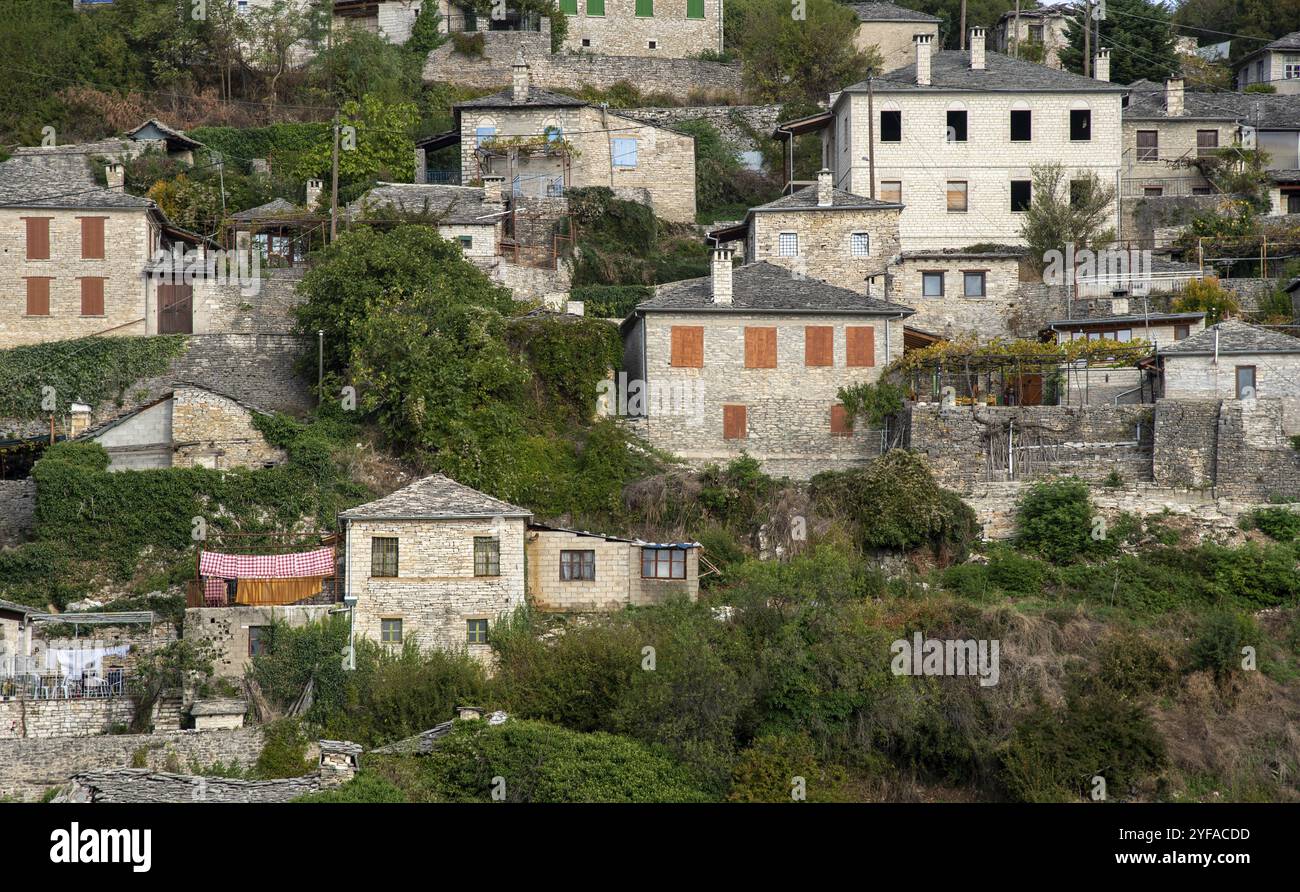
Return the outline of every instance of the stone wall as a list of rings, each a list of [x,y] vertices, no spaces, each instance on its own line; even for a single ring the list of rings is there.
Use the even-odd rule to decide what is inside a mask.
[[[868,292],[867,277],[877,280],[873,297],[886,297],[883,279],[889,260],[899,253],[899,211],[895,209],[854,210],[847,208],[808,208],[797,210],[763,211],[752,214],[746,246],[748,262],[765,261],[791,269],[800,274],[864,293]],[[780,235],[791,233],[796,236],[797,256],[781,256],[779,248]],[[852,236],[863,233],[867,235],[867,255],[853,255]]]
[[[308,339],[288,334],[231,334],[190,335],[187,350],[173,362],[165,375],[142,384],[156,395],[141,401],[146,402],[172,387],[172,382],[191,383],[216,390],[266,411],[278,411],[296,415],[304,414],[315,404],[308,383],[297,376],[295,364],[303,355],[314,354],[316,345]],[[138,385],[128,390],[128,396],[138,389]]]
[[[1104,481],[1113,471],[1126,481],[1150,481],[1152,474],[1152,410],[1150,406],[1029,406],[1017,407],[963,406],[945,409],[934,403],[910,405],[910,447],[925,454],[941,485],[962,490],[992,482],[1038,478],[1057,475],[1075,475],[1090,481]],[[1014,439],[1008,456],[1008,435]]]
[[[578,13],[568,15],[564,48],[570,52],[658,59],[696,56],[707,51],[718,52],[722,50],[722,16],[723,0],[702,0],[702,18],[688,18],[689,0],[655,0],[652,16],[637,15],[638,3],[634,0],[606,0],[602,15],[588,15],[580,5]]]
[[[1164,399],[1157,402],[1154,459],[1154,479],[1163,485],[1212,490],[1217,496],[1238,501],[1263,502],[1275,498],[1300,498],[1300,453],[1293,448],[1283,430],[1284,405],[1278,400],[1216,400]]]
[[[246,768],[254,765],[263,747],[260,727],[231,731],[184,731],[145,735],[112,735],[100,737],[0,740],[0,795],[24,799],[37,799],[50,788],[67,784],[74,775],[82,772],[129,767],[139,752],[151,769],[159,770],[169,766],[198,769],[220,762],[226,765],[237,764]]]
[[[27,539],[34,525],[35,505],[35,483],[31,477],[14,480],[0,480],[0,547],[19,544]]]
[[[776,105],[733,105],[727,106],[645,107],[626,110],[625,114],[636,119],[671,128],[688,121],[703,120],[714,126],[723,138],[743,152],[759,151],[760,147],[755,135],[764,142],[770,141],[770,136],[780,117],[781,106]]]
[[[194,283],[193,326],[196,333],[270,333],[281,334],[294,330],[294,310],[301,301],[296,289],[306,271],[305,267],[270,268],[262,266],[253,294],[244,294],[238,281],[222,283],[201,280]]]
[[[488,644],[468,644],[467,621],[482,619],[492,621],[525,602],[524,520],[484,518],[480,520],[410,521],[353,520],[347,523],[349,590],[356,596],[355,627],[357,636],[381,642],[381,620],[401,619],[403,640],[413,640],[423,648],[463,650],[486,660],[491,653]],[[372,541],[373,537],[395,537],[398,541],[398,577],[372,577]],[[474,539],[478,537],[496,538],[500,545],[499,576],[475,576]]]
[[[115,726],[129,724],[134,714],[134,702],[127,696],[101,699],[37,700],[6,699],[0,702],[0,740],[44,738],[78,738],[95,737],[107,733]]]
[[[546,305],[563,309],[571,286],[571,268],[568,262],[561,262],[559,269],[554,269],[510,263],[503,258],[491,268],[491,276],[493,280],[510,289],[515,299],[521,301],[540,301]]]
[[[743,97],[746,92],[739,65],[700,61],[696,59],[598,55],[585,53],[550,55],[549,38],[526,32],[484,32],[486,47],[483,57],[470,59],[455,53],[453,44],[446,44],[431,52],[423,71],[425,82],[444,81],[475,89],[500,89],[511,84],[511,68],[518,48],[522,46],[529,64],[534,85],[549,90],[607,89],[620,82],[632,83],[642,94],[661,93],[685,100],[723,95]]]
[[[888,299],[913,308],[917,312],[906,321],[909,327],[948,338],[974,334],[983,341],[998,337],[1016,336],[1023,332],[1036,335],[1043,322],[1043,310],[1034,308],[1034,297],[1047,294],[1031,287],[1022,290],[1020,256],[933,252],[929,254],[905,254],[892,267]],[[922,288],[923,273],[943,273],[943,296],[925,297]],[[965,272],[982,272],[984,276],[984,295],[967,297],[964,292]],[[1026,323],[1016,332],[1017,310]]]
[[[242,679],[250,661],[250,629],[269,627],[279,621],[296,628],[325,619],[333,605],[306,605],[210,607],[186,609],[182,634],[185,638],[212,649],[214,673],[216,677]]]
[[[909,65],[915,62],[914,35],[920,33],[931,34],[934,46],[938,47],[938,22],[927,22],[872,21],[859,23],[853,43],[857,49],[864,51],[874,46],[881,55],[883,72],[889,72]]]
[[[282,463],[285,459],[285,452],[268,444],[261,432],[254,426],[252,413],[244,406],[224,396],[199,388],[177,387],[172,403],[172,466],[183,467],[197,466],[226,468],[239,467],[257,468]]]
[[[1281,421],[1283,430],[1288,434],[1300,434],[1300,354],[1224,354],[1219,356],[1217,363],[1212,355],[1165,355],[1163,369],[1164,397],[1197,400],[1213,399],[1236,401],[1236,366],[1251,366],[1255,368],[1256,390],[1261,402],[1280,399],[1284,412]]]

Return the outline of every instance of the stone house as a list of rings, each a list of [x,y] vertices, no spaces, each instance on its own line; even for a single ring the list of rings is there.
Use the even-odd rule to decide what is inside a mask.
[[[1268,329],[1235,320],[1226,320],[1159,351],[1157,357],[1163,397],[1173,400],[1279,400],[1282,408],[1282,428],[1287,435],[1300,433],[1300,339]]]
[[[169,317],[159,312],[159,294],[146,270],[158,251],[203,244],[203,238],[172,226],[152,201],[125,193],[122,164],[109,163],[106,186],[97,184],[86,156],[55,153],[17,156],[0,164],[0,317],[0,348],[101,334],[136,335],[167,333]]]
[[[487,630],[490,623],[525,603],[525,530],[532,512],[481,493],[439,474],[424,478],[378,500],[340,513],[345,542],[344,599],[352,608],[355,635],[393,646],[412,640],[422,647],[462,651],[484,658],[488,655]]]
[[[1131,85],[1123,113],[1123,198],[1132,200],[1165,196],[1212,195],[1217,191],[1194,163],[1199,159],[1213,158],[1218,149],[1239,145],[1242,112],[1231,99],[1222,99],[1221,94],[1185,90],[1183,79],[1168,79],[1163,86],[1147,80],[1138,81]]]
[[[649,205],[659,217],[675,222],[694,222],[696,212],[694,138],[686,134],[646,123],[572,97],[549,92],[531,85],[528,66],[520,56],[512,67],[512,87],[496,94],[454,105],[456,132],[461,152],[461,183],[471,184],[492,176],[501,176],[514,195],[559,196],[568,188],[603,186],[623,197]]]
[[[1009,247],[979,251],[947,250],[903,251],[889,269],[887,298],[913,308],[915,313],[909,320],[907,327],[949,339],[973,333],[983,341],[1009,334],[1010,322],[1021,310],[1021,283],[1027,280],[1024,249]]]
[[[502,224],[507,212],[502,202],[499,188],[493,196],[484,188],[450,185],[391,183],[381,182],[344,210],[344,217],[350,222],[371,222],[381,226],[406,222],[427,222],[436,226],[439,235],[460,245],[466,258],[482,266],[490,265],[497,256],[502,232]]]
[[[637,56],[671,58],[697,57],[704,53],[720,53],[723,48],[723,0],[559,0],[560,11],[566,16],[568,27],[564,47],[565,51],[591,53],[613,56]]]
[[[628,402],[628,414],[642,414],[643,433],[653,446],[676,454],[693,465],[728,462],[745,452],[762,462],[768,473],[805,479],[822,470],[840,469],[865,462],[881,451],[881,433],[850,425],[836,394],[841,386],[878,380],[882,369],[903,353],[903,321],[912,309],[808,277],[764,260],[732,269],[733,250],[721,247],[714,252],[711,276],[658,286],[653,297],[638,306],[621,324],[627,378],[646,394],[642,411]]]
[[[151,150],[164,154],[170,159],[189,165],[193,164],[195,151],[204,147],[202,143],[155,119],[150,119],[119,137],[81,143],[51,146],[15,147],[12,153],[13,157],[38,158],[69,156],[84,158],[98,157],[107,161],[126,162]]]
[[[791,133],[821,131],[824,165],[833,170],[836,188],[903,204],[899,233],[904,250],[960,248],[981,242],[1024,244],[1020,232],[1023,214],[1032,201],[1032,167],[1053,163],[1062,165],[1071,178],[1092,171],[1105,183],[1114,183],[1122,164],[1121,101],[1125,88],[985,50],[984,29],[971,30],[970,51],[933,51],[933,38],[923,34],[915,36],[915,63],[868,82],[863,81],[832,94],[829,111],[801,120],[796,128],[778,127],[777,136],[788,139]],[[1108,77],[1108,60],[1098,73]]]
[[[330,612],[341,608],[335,604],[304,603],[283,605],[188,607],[184,615],[182,637],[212,652],[214,676],[221,678],[243,678],[254,656],[264,652],[272,627],[279,623],[298,628],[328,619]]]
[[[928,34],[936,44],[939,39],[939,27],[942,21],[939,17],[886,2],[864,2],[847,4],[860,21],[853,43],[860,52],[875,47],[882,57],[882,71],[889,72],[909,64],[913,57],[913,39],[916,34]]]
[[[79,438],[99,443],[110,455],[109,471],[175,467],[205,467],[218,469],[269,467],[285,461],[283,451],[269,444],[253,422],[253,415],[265,413],[236,399],[209,389],[193,385],[178,385],[172,392],[83,431]]]
[[[742,223],[712,231],[709,237],[715,244],[744,239],[746,263],[765,261],[838,286],[883,297],[886,268],[899,254],[899,218],[903,208],[900,203],[875,200],[833,188],[831,170],[819,171],[817,185],[806,187],[773,201],[750,209]]]
[[[36,610],[7,600],[0,600],[0,678],[13,675],[16,670],[18,662],[31,654],[32,638],[31,624],[29,618]]]
[[[1275,215],[1290,214],[1300,214],[1300,169],[1286,171],[1279,170],[1270,172],[1269,196],[1271,213]]]
[[[699,585],[699,543],[652,543],[533,523],[528,526],[525,547],[529,602],[541,610],[563,612],[597,612],[618,610],[628,606],[651,606],[680,595],[696,601]]]
[[[1158,349],[1186,339],[1204,330],[1205,316],[1204,312],[1154,312],[1147,314],[1132,313],[1088,316],[1074,319],[1056,319],[1047,321],[1046,329],[1057,341],[1106,339],[1124,342],[1138,339],[1150,342]]]
[[[1300,31],[1294,31],[1275,40],[1241,58],[1234,67],[1234,76],[1237,90],[1243,90],[1253,84],[1271,84],[1278,94],[1291,95],[1300,94]]]
[[[1003,13],[995,27],[995,44],[998,52],[1034,61],[1041,60],[1041,64],[1060,71],[1063,67],[1059,54],[1068,44],[1065,24],[1076,13],[1070,4],[1059,3],[1042,6],[1036,9],[1021,9],[1018,13],[1013,10]]]

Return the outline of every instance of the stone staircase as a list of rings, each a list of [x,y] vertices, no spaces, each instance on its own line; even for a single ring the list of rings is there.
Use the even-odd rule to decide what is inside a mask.
[[[153,718],[154,732],[174,731],[182,729],[183,701],[180,694],[162,695],[155,705]]]

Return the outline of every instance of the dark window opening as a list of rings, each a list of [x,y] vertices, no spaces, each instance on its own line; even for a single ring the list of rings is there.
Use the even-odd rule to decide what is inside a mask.
[[[1028,110],[1012,110],[1010,114],[1010,141],[1032,141],[1032,112]]]
[[[947,140],[950,142],[963,142],[967,141],[967,111],[947,111]]]
[[[1015,213],[1029,210],[1032,198],[1032,180],[1013,180],[1010,184],[1011,211]]]
[[[1091,111],[1087,109],[1075,109],[1070,111],[1070,140],[1075,141],[1088,141],[1091,137]]]
[[[901,142],[901,111],[895,110],[882,110],[880,114],[880,142]]]

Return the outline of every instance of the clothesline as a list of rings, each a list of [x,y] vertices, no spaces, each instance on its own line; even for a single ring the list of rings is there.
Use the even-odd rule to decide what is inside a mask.
[[[237,555],[211,551],[200,551],[199,576],[218,577],[224,579],[281,579],[334,576],[335,570],[334,547],[324,547],[310,551],[278,555]]]

